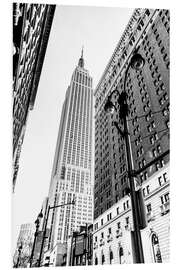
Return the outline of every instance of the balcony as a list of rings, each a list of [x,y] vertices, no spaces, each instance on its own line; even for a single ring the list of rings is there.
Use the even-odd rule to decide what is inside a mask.
[[[102,237],[100,240],[100,246],[104,245],[105,243],[104,239]]]
[[[122,235],[122,229],[118,229],[117,231],[116,229],[116,238],[123,236]]]
[[[147,213],[147,221],[149,222],[155,220],[155,217],[153,212],[151,211]]]
[[[109,242],[113,240],[113,238],[111,234],[110,234],[108,235],[107,236],[107,242]]]
[[[166,202],[160,206],[161,210],[161,215],[163,215],[167,214],[170,210],[170,202],[168,201]]]

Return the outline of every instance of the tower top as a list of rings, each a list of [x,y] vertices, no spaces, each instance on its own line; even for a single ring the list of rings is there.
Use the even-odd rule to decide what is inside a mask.
[[[81,55],[80,60],[79,58],[78,66],[82,68],[84,68],[84,61],[83,56],[84,46],[82,46]]]

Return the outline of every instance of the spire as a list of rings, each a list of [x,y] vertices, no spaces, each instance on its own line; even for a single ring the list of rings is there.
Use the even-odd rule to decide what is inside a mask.
[[[82,46],[81,54],[81,58],[83,58],[83,54],[84,46]]]
[[[82,46],[81,55],[80,60],[79,58],[78,66],[82,68],[84,68],[84,61],[83,56],[84,46]]]

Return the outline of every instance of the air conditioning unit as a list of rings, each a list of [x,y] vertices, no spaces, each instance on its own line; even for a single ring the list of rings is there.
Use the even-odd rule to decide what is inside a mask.
[[[117,231],[116,229],[116,238],[120,237],[121,235],[122,237],[122,229],[118,229]]]
[[[125,229],[129,231],[131,230],[131,226],[130,223],[125,225]]]
[[[151,211],[147,213],[147,221],[149,222],[155,220],[155,217],[153,212]]]
[[[110,234],[108,235],[107,236],[107,242],[109,242],[113,240],[112,235]]]
[[[170,210],[170,202],[168,201],[160,206],[161,210],[161,215],[163,215],[167,214]]]
[[[96,249],[98,246],[97,242],[94,242],[94,244],[93,248]]]
[[[101,238],[100,241],[100,246],[104,245],[105,243],[103,238]]]

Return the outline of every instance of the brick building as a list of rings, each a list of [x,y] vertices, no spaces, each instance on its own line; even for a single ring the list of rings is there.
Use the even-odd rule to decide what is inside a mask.
[[[136,9],[133,13],[123,34],[115,49],[95,90],[95,177],[94,200],[94,217],[95,219],[101,215],[126,195],[126,191],[128,186],[126,156],[124,140],[112,122],[118,121],[120,126],[122,125],[117,112],[112,115],[105,114],[104,106],[110,93],[117,89],[121,94],[124,84],[124,73],[135,50],[144,58],[145,64],[142,70],[136,71],[130,68],[127,76],[126,87],[129,108],[128,123],[131,139],[132,154],[135,170],[140,168],[159,155],[169,149],[169,67],[170,63],[169,56],[169,10]],[[169,160],[169,156],[165,156],[164,160],[160,160],[151,167],[139,175],[139,181],[142,183],[163,167]],[[111,97],[117,106],[117,95],[115,92]]]

